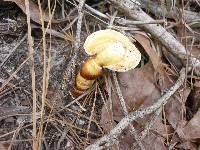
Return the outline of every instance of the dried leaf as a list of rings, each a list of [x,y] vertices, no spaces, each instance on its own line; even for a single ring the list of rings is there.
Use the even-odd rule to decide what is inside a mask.
[[[160,135],[165,138],[170,138],[173,134],[174,132],[174,130],[171,125],[168,125],[164,124],[162,116],[162,112],[156,119],[154,122],[155,122],[154,125],[153,124],[151,131],[152,129],[154,133],[158,133]],[[168,134],[168,137],[167,136]]]
[[[189,106],[192,112],[195,113],[197,112],[200,107],[200,88],[198,87],[194,87],[190,95],[189,100],[190,105]]]
[[[196,31],[191,28],[191,27],[186,24],[187,25],[181,24],[180,23],[177,27],[177,36],[179,40],[184,45],[188,51],[188,56],[190,52],[193,56],[194,56],[198,58],[200,55],[200,48],[198,43],[199,43],[198,39],[197,37],[199,36],[195,36],[194,31]],[[185,61],[185,64],[189,62]]]
[[[141,68],[137,68],[128,72],[124,73],[119,73],[118,77],[121,90],[124,98],[127,105],[126,105],[129,111],[131,111],[135,110],[140,107],[145,107],[143,106],[151,105],[154,101],[160,97],[160,92],[158,88],[156,86],[156,80],[154,75],[154,71],[153,67],[151,63],[147,64]],[[121,119],[124,115],[121,109],[121,105],[120,105],[118,96],[117,96],[116,92],[113,92],[112,98],[113,116],[115,121],[120,121]],[[106,107],[109,108],[109,105],[105,106],[105,104],[102,110],[102,118],[101,122],[103,123],[102,125],[106,130],[105,122],[108,122],[107,117],[104,117],[106,113]]]
[[[103,127],[106,134],[107,133],[116,125],[113,121],[113,118],[112,113],[113,115],[110,105],[111,105],[109,99],[104,106],[102,110],[101,116],[101,120],[100,123]]]
[[[143,107],[151,104],[160,97],[160,92],[158,88],[156,86],[156,80],[154,75],[154,71],[153,67],[151,63],[147,64],[141,68],[137,68],[128,72],[124,73],[119,73],[118,78],[119,76],[119,81],[120,87],[129,111],[132,111],[138,109],[139,107]],[[120,121],[123,116],[124,118],[124,115],[121,109],[121,106],[117,95],[115,91],[112,94],[112,110],[110,110],[113,114],[113,118],[116,122]],[[103,106],[101,117],[101,125],[107,133],[110,129],[111,125],[109,124],[110,122],[110,117],[108,117],[107,109],[105,108],[110,108],[111,104],[107,101],[106,105]],[[134,141],[134,138],[131,138],[133,140],[130,140],[131,135],[130,136],[128,131],[123,137],[125,137],[119,141],[127,143],[122,146],[127,146],[130,148]]]
[[[147,136],[142,140],[141,141],[141,142],[145,148],[145,150],[165,150],[166,148],[165,143],[164,145],[165,141],[165,137],[164,139],[162,136],[163,135],[157,132],[149,132]],[[119,140],[119,144],[120,150],[123,149],[121,150],[127,149],[125,150],[130,150],[134,149],[135,150],[140,150],[141,148],[137,145],[139,144],[135,144],[135,142],[134,137],[130,134],[131,133],[127,131],[130,129],[126,129],[128,130],[125,130]]]
[[[9,148],[9,144],[7,143],[3,144],[0,144],[0,150],[8,150]]]
[[[157,53],[155,47],[153,43],[147,35],[140,34],[136,34],[134,37],[142,46],[146,52],[149,56],[154,68],[157,72],[162,73],[164,70],[162,62],[161,57],[158,52]]]
[[[178,127],[177,132],[181,138],[186,140],[193,141],[200,143],[200,108],[198,111],[192,119],[183,127],[179,126],[179,129]]]
[[[156,86],[156,79],[154,75],[154,71],[153,67],[151,63],[147,64],[141,68],[137,68],[133,70],[129,71],[125,73],[119,73],[118,75],[120,87],[129,111],[132,111],[137,109],[137,108],[152,104],[156,99],[160,97],[160,92],[158,88]],[[113,113],[115,117],[114,120],[115,120],[119,121],[123,115],[119,101],[116,92],[113,92],[112,98],[113,108]],[[105,109],[107,108],[103,108],[102,113],[107,110]],[[109,106],[105,106],[103,107],[108,107],[109,109]]]
[[[145,139],[143,140],[142,144],[144,145],[145,149],[146,150],[167,150],[166,146],[165,145],[165,139],[155,134],[151,133],[152,134],[147,135]],[[138,146],[137,150],[141,149],[139,147]]]
[[[126,103],[127,109],[128,107],[129,112],[141,108],[151,105],[158,99],[159,99],[161,95],[161,91],[164,92],[171,87],[174,83],[175,79],[171,76],[166,73],[162,74],[159,79],[154,75],[155,71],[153,66],[150,62],[141,68],[137,68],[128,72],[124,73],[119,73],[118,76],[121,90]],[[163,119],[161,114],[156,120],[156,122],[152,128],[153,131],[161,136],[166,138],[166,134],[171,135],[170,139],[173,134],[175,129],[177,129],[178,124],[182,119],[183,113],[185,109],[185,103],[188,96],[190,92],[190,88],[186,87],[178,90],[174,96],[171,97],[165,108],[166,119],[169,121],[169,124],[164,124],[162,121]],[[116,122],[120,121],[124,116],[121,107],[117,93],[114,91],[112,96],[113,118]],[[155,146],[159,146],[161,147],[156,149],[165,149],[164,141],[159,139],[158,135],[157,138],[153,138],[147,139],[146,137],[143,141],[144,143],[150,140],[156,140],[150,143],[158,143],[154,145],[150,145],[153,146],[146,149],[155,149]],[[147,124],[149,120],[148,121],[149,116],[142,119],[138,119],[138,121],[133,123],[138,132],[142,129],[141,125]],[[135,142],[134,140],[130,140],[131,136],[129,132],[125,132],[124,139],[119,140],[124,143],[125,148],[128,144],[130,149],[130,144]],[[108,127],[104,123],[108,121],[104,111],[106,110],[104,105],[102,112],[102,118],[101,120],[103,128],[105,129]],[[108,104],[107,107],[111,107]],[[158,86],[158,81],[160,81]],[[110,130],[106,130],[107,132]],[[145,144],[148,145],[148,143]]]
[[[185,143],[182,143],[176,146],[177,148],[187,150],[198,150],[197,145],[193,144],[195,143],[187,142],[183,142]]]
[[[174,69],[175,70],[182,70],[180,69],[184,66],[183,65],[180,59],[178,58],[174,55],[168,51],[163,47],[163,53],[168,62],[169,62]]]
[[[30,14],[31,20],[32,20],[40,24],[41,24],[40,15],[40,11],[38,5],[36,5],[33,1],[29,0],[30,8]],[[26,10],[25,1],[23,0],[4,0],[6,1],[10,1],[15,3],[19,6],[17,7],[20,7],[22,11],[26,14]],[[45,22],[49,22],[50,19],[48,14],[44,12],[42,12],[43,17]],[[53,23],[57,23],[59,22],[53,19],[50,21]]]

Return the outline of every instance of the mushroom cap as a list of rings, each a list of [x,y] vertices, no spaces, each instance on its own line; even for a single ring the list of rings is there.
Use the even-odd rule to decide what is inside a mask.
[[[123,58],[116,63],[115,64],[102,66],[102,67],[107,68],[114,71],[120,72],[124,72],[134,68],[138,65],[141,59],[141,54],[137,48],[135,46],[130,40],[129,38],[125,36],[121,33],[114,30],[108,29],[104,30],[100,30],[95,32],[88,36],[84,44],[84,48],[86,53],[89,55],[95,55],[103,51],[109,47],[113,48],[112,47],[112,45],[116,43],[121,43],[123,46],[125,52]]]

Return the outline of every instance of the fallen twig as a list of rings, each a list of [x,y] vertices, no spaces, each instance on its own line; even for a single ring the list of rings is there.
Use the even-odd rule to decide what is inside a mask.
[[[179,14],[180,14],[182,13],[178,13],[177,9],[174,9],[170,11],[166,11],[168,10],[165,8],[164,9],[160,7],[158,3],[147,0],[138,0],[140,3],[142,8],[148,9],[151,13],[158,17],[162,15],[162,13],[163,15],[164,13],[167,18],[173,18]],[[194,20],[198,20],[200,19],[200,15],[198,13],[186,10],[183,10],[184,16],[183,16],[185,21],[188,22],[190,22]]]
[[[183,68],[180,72],[180,76],[176,82],[162,97],[158,99],[156,103],[153,104],[153,105],[146,108],[141,109],[131,113],[125,117],[117,124],[115,128],[110,131],[109,133],[98,140],[93,144],[87,147],[86,150],[100,150],[106,147],[108,147],[114,144],[117,140],[119,136],[122,132],[130,123],[138,118],[141,118],[145,116],[146,115],[150,114],[160,108],[161,106],[166,104],[168,99],[177,91],[184,82],[186,76],[186,72]]]
[[[125,116],[129,115],[128,114],[128,110],[126,106],[126,103],[122,94],[117,78],[116,74],[114,71],[112,72],[115,85],[116,89],[119,99],[121,106],[122,109]],[[140,146],[141,150],[145,150],[145,149],[142,143],[141,142],[140,138],[139,138],[136,130],[132,124],[129,125],[130,129],[130,132],[134,137],[136,141],[136,143]]]
[[[148,21],[134,21],[121,18],[116,20],[119,22],[117,23],[124,25],[135,25],[150,24],[161,24],[165,23],[165,20],[164,19],[160,20]]]
[[[66,81],[69,82],[69,79],[72,78],[73,80],[74,75],[76,62],[77,58],[78,50],[80,46],[80,38],[81,30],[82,22],[83,14],[82,9],[84,5],[85,1],[86,0],[80,0],[78,8],[78,15],[79,13],[77,23],[76,35],[74,43],[74,52],[73,56],[70,61],[66,69],[67,78]]]
[[[86,9],[87,9],[98,16],[106,19],[110,19],[108,16],[93,8],[86,4],[85,5]]]
[[[80,38],[81,30],[82,22],[83,14],[82,9],[84,5],[85,1],[86,0],[80,0],[78,8],[78,17],[77,24],[76,35],[74,44],[75,46],[75,50],[77,50],[80,46]]]

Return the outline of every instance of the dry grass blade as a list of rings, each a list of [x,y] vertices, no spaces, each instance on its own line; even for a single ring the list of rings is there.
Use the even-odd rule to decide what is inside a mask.
[[[36,89],[35,82],[35,72],[34,63],[34,59],[33,55],[31,55],[30,67],[30,71],[32,78],[32,92],[33,108],[33,129],[32,133],[33,139],[33,149],[37,149],[37,142],[36,138],[37,134],[37,128],[36,124],[37,120],[36,115],[37,111],[36,113],[36,92],[35,87]],[[34,54],[33,44],[33,40],[31,35],[31,31],[30,16],[29,1],[27,0],[25,0],[26,10],[27,19],[28,29],[28,37],[29,53],[32,54]]]
[[[93,104],[91,112],[89,119],[89,121],[87,129],[87,141],[89,137],[89,133],[91,125],[91,124],[94,114],[95,107],[96,103],[95,105],[96,101],[97,91],[97,85],[96,83],[95,94]]]
[[[15,131],[13,135],[12,139],[8,148],[8,150],[11,150],[14,142],[16,138],[19,133],[19,132],[22,128],[23,124],[24,126],[24,122],[25,121],[21,122],[17,129]]]
[[[199,130],[200,102],[200,54],[199,47],[200,41],[199,14],[200,6],[196,0],[171,1],[157,0],[109,0],[105,1],[73,0],[0,0],[0,104],[0,150],[7,149],[19,150],[24,149],[45,150],[56,149],[108,149],[115,150],[143,149],[147,150],[156,149],[189,149],[194,150],[198,149],[200,134]],[[88,56],[84,51],[87,38],[90,34],[96,34],[97,31],[106,29],[121,32],[141,52],[141,61],[137,67],[126,72],[112,73],[103,68],[101,76],[92,81],[92,86],[82,85],[80,90],[81,96],[74,96],[72,91],[79,83],[76,76],[82,69],[83,63],[92,58],[97,58],[97,55]],[[118,38],[117,34],[103,36],[102,41],[92,42],[98,46],[92,50],[103,49],[116,41],[106,40],[109,36]],[[108,53],[104,51],[106,60],[99,58],[100,66],[110,60]],[[128,61],[133,59],[127,55]],[[84,90],[87,86],[92,88]],[[112,54],[118,51],[114,50]],[[122,52],[119,57],[123,56]]]
[[[42,139],[43,135],[43,131],[44,115],[44,111],[46,95],[47,91],[46,91],[48,87],[47,78],[47,64],[46,60],[47,62],[46,45],[46,39],[45,34],[46,36],[44,22],[44,18],[42,10],[41,2],[42,1],[38,0],[38,3],[40,15],[40,19],[42,26],[42,41],[43,45],[42,43],[43,51],[43,71],[42,88],[42,103],[41,107],[40,122],[40,128],[38,134],[37,141],[38,139],[38,144],[37,148],[40,149],[41,149]]]

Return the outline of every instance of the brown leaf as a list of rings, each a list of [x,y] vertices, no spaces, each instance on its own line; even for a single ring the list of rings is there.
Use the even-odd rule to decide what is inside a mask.
[[[158,52],[157,53],[155,47],[153,43],[147,35],[140,34],[136,34],[134,37],[142,46],[146,52],[149,56],[154,68],[157,72],[162,73],[164,68],[163,67],[163,66],[162,62],[161,57]]]
[[[8,150],[9,148],[9,144],[8,143],[2,144],[0,142],[0,150]]]
[[[164,139],[161,134],[153,133],[154,132],[149,132],[147,136],[143,139],[141,141],[142,145],[144,146],[145,150],[165,150],[166,148],[165,143],[164,145],[165,141],[165,137]],[[139,144],[135,144],[135,142],[134,137],[130,134],[131,133],[127,131],[130,129],[126,129],[128,130],[125,130],[119,140],[119,145],[121,150],[127,149],[125,150],[130,150],[134,149],[135,150],[140,150],[141,148],[137,145]]]
[[[165,139],[155,134],[151,133],[149,134],[148,134],[144,140],[143,139],[142,143],[145,148],[145,150],[167,150],[167,149],[164,143]],[[138,147],[136,148],[134,149],[136,150],[140,150],[140,148]]]
[[[182,70],[180,69],[184,66],[183,65],[180,59],[178,58],[170,52],[168,50],[167,51],[165,47],[161,48],[163,49],[163,53],[165,57],[170,64],[174,69],[175,70]]]
[[[124,73],[119,73],[118,76],[119,84],[129,112],[131,112],[139,108],[143,108],[151,105],[160,98],[162,92],[166,92],[174,83],[177,78],[178,77],[174,78],[174,76],[170,76],[166,73],[162,74],[159,79],[155,74],[156,74],[153,66],[150,62],[140,68],[137,68],[128,72]],[[160,140],[160,137],[166,137],[166,133],[170,139],[174,132],[174,129],[177,129],[178,124],[181,120],[186,118],[182,118],[185,107],[185,103],[188,96],[190,92],[190,88],[186,87],[178,90],[170,99],[165,108],[166,119],[170,122],[166,125],[161,121],[163,120],[162,115],[158,116],[151,130],[148,134],[152,134],[152,130],[154,131],[153,133],[158,133],[159,136],[147,138],[147,137],[143,140],[142,140],[147,147],[147,149],[165,149],[164,142],[163,140]],[[114,91],[112,94],[112,107],[113,119],[117,122],[121,120],[124,116],[117,94],[114,89]],[[125,132],[125,134],[121,137],[120,141],[127,149],[131,147],[131,144],[135,142],[133,136],[132,138],[129,132]],[[148,123],[148,118],[151,116],[147,116],[147,117],[140,119],[133,123],[137,131],[141,131],[143,125]],[[111,107],[108,105],[103,107],[102,111],[102,115],[101,119],[102,127],[108,132],[110,129],[107,130],[107,126],[104,123],[109,120],[105,116],[106,107]],[[148,147],[148,143],[157,143],[155,144]]]
[[[195,80],[194,86],[199,88],[200,90],[200,79],[196,79],[198,80]]]
[[[124,73],[119,73],[118,77],[119,79],[120,87],[124,98],[127,105],[126,105],[129,111],[132,111],[145,106],[150,105],[157,99],[160,97],[160,92],[158,88],[156,86],[156,78],[154,75],[154,71],[153,67],[151,63],[147,64],[141,68],[137,68],[128,72]],[[114,119],[119,121],[123,115],[119,101],[118,97],[114,91],[112,99],[113,103],[113,109]]]
[[[40,24],[41,24],[40,15],[40,11],[38,5],[36,5],[33,1],[29,0],[30,8],[30,16],[32,20]],[[19,7],[20,7],[22,11],[26,14],[26,10],[25,1],[23,0],[6,0],[4,1],[8,1],[15,2],[18,6]],[[48,14],[44,12],[42,12],[43,17],[45,22],[49,22],[50,19]],[[59,22],[53,19],[50,21],[53,23],[57,23]]]
[[[189,100],[189,104],[190,102],[189,106],[193,113],[196,113],[200,107],[200,87],[194,87],[190,95]],[[196,84],[196,81],[195,82]]]
[[[183,127],[179,126],[178,130],[177,131],[177,132],[181,138],[182,138],[186,140],[198,142],[200,143],[200,108],[198,111],[192,119]]]
[[[108,99],[102,110],[101,116],[101,120],[100,123],[104,129],[105,133],[107,133],[116,125],[113,121],[113,115],[110,105],[111,105],[109,100]]]
[[[128,109],[130,111],[132,111],[144,106],[149,105],[151,105],[156,99],[160,97],[160,93],[158,88],[156,86],[156,80],[154,75],[154,71],[153,67],[151,63],[147,64],[141,68],[137,68],[128,72],[124,73],[120,73],[118,74],[120,87]],[[102,110],[101,117],[101,124],[102,126],[105,130],[107,132],[111,129],[113,125],[116,126],[114,125],[116,124],[111,125],[111,120],[120,121],[123,116],[124,118],[124,115],[121,109],[121,105],[120,105],[118,97],[114,91],[112,94],[112,110],[110,110],[111,106],[109,105],[111,105],[109,101],[107,101]],[[111,116],[113,113],[113,119]]]
[[[197,145],[196,145],[193,143],[187,141],[187,142],[182,143],[176,146],[178,148],[186,150],[198,150]]]
[[[160,135],[165,138],[169,138],[174,134],[172,134],[174,131],[171,125],[168,125],[164,124],[162,116],[162,112],[156,119],[154,122],[155,122],[154,125],[153,124],[151,131],[152,129],[154,133],[158,133]]]
[[[118,78],[119,76],[119,82],[122,93],[126,103],[126,105],[129,111],[132,111],[145,106],[150,105],[155,102],[154,101],[160,97],[160,93],[158,88],[156,86],[156,80],[154,75],[154,71],[153,67],[151,63],[147,64],[141,68],[137,68],[128,72],[124,73],[119,73]],[[110,107],[111,103],[107,101],[106,105],[103,106],[101,117],[101,123],[103,127],[106,131],[107,133],[111,128],[111,121],[112,117],[104,117],[113,114],[113,120],[118,121],[120,121],[122,117],[124,117],[118,97],[114,91],[112,94],[112,110],[109,110],[109,113],[107,112]]]
[[[195,34],[194,35],[194,30],[193,30],[190,25],[189,27],[186,23],[186,25],[182,24],[179,24],[177,27],[177,36],[179,40],[184,45],[188,51],[188,52],[187,52],[189,56],[189,53],[190,53],[197,58],[200,56],[200,51],[199,42],[197,37],[199,36]],[[189,62],[185,61],[185,64]]]

